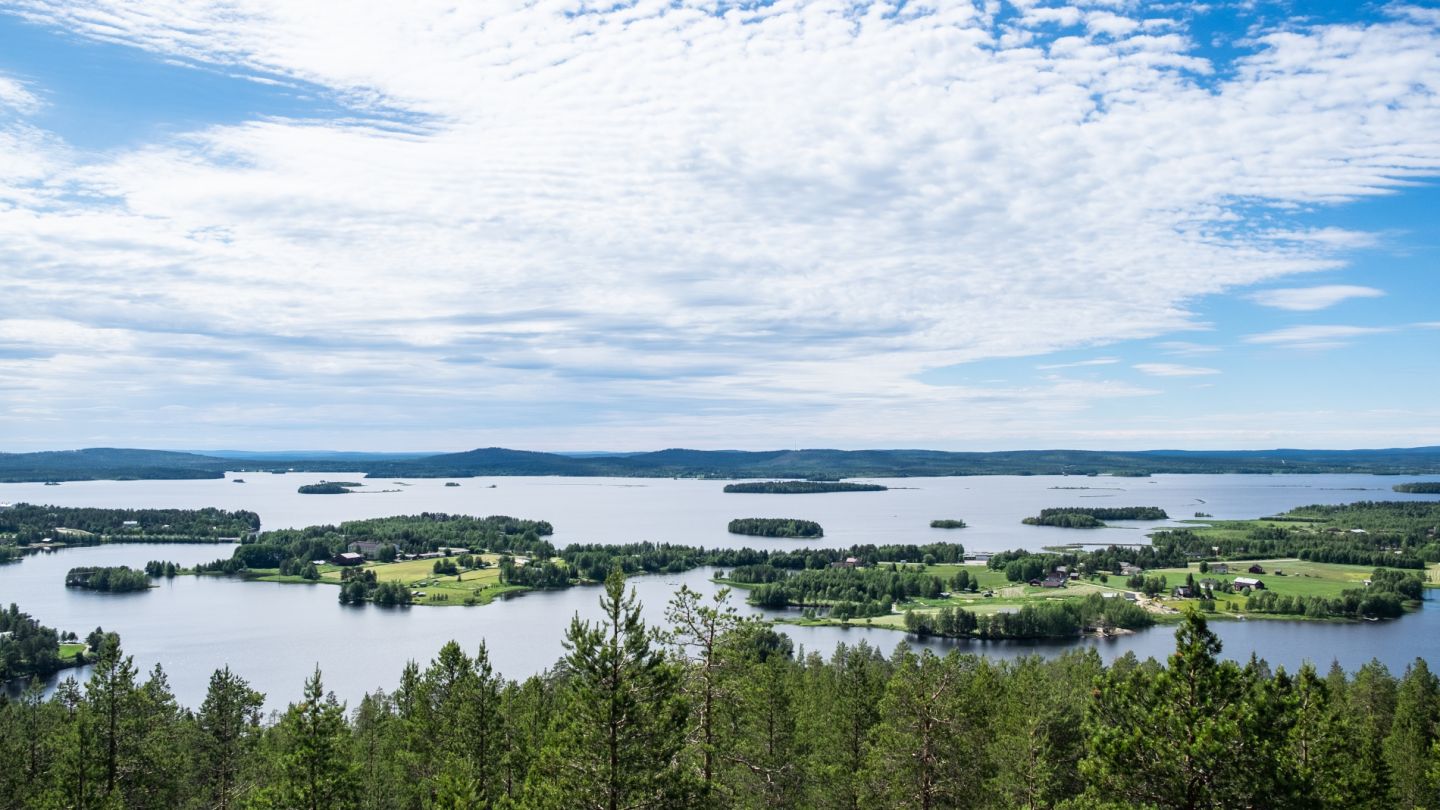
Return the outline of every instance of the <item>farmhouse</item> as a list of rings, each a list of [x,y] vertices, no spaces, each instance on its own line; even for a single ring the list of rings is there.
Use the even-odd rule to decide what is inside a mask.
[[[379,541],[355,541],[348,545],[348,551],[356,553],[368,558],[372,558],[378,555],[379,551],[385,544]]]
[[[1229,568],[1228,564],[1222,563],[1210,563],[1208,567],[1209,573],[1220,574],[1229,574]]]
[[[1257,563],[1258,564],[1253,564],[1246,570],[1251,574],[1262,575],[1266,573],[1265,569]]]
[[[1236,577],[1233,581],[1233,586],[1238,589],[1243,588],[1250,588],[1256,590],[1261,590],[1265,589],[1265,584],[1260,579],[1249,577]]]
[[[332,560],[332,563],[339,566],[350,566],[363,564],[365,558],[361,554],[352,552],[345,552],[336,555]]]

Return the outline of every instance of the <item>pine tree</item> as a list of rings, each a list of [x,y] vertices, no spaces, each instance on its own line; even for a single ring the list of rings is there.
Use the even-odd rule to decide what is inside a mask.
[[[722,588],[713,596],[711,604],[705,604],[700,594],[683,584],[669,604],[666,616],[672,628],[666,639],[677,649],[680,660],[688,664],[686,686],[695,709],[695,718],[688,737],[692,750],[698,751],[700,778],[706,791],[711,787],[716,768],[715,760],[716,732],[715,724],[716,702],[727,697],[721,685],[721,669],[725,662],[723,642],[730,638],[743,621],[729,601],[730,589]]]
[[[291,705],[275,729],[279,739],[279,773],[272,790],[282,806],[302,810],[353,808],[358,806],[358,781],[344,709],[333,694],[324,692],[319,666],[306,682],[302,702]]]
[[[209,805],[220,810],[229,810],[247,791],[248,786],[242,780],[258,743],[261,731],[259,724],[264,696],[251,689],[247,681],[236,675],[227,666],[212,673],[205,698],[196,717],[196,769],[200,785]]]
[[[595,624],[575,618],[566,632],[561,711],[526,779],[527,802],[539,807],[616,809],[627,808],[672,808],[688,803],[691,791],[688,776],[676,763],[684,741],[686,714],[677,667],[652,642],[633,592],[626,596],[623,575],[615,570],[606,580],[601,605],[605,619]]]
[[[1440,717],[1440,685],[1424,660],[1417,658],[1407,670],[1399,685],[1390,733],[1384,742],[1384,756],[1391,774],[1390,790],[1393,806],[1399,808],[1432,810],[1440,805],[1440,793],[1431,771],[1431,754],[1437,740],[1436,727]]]

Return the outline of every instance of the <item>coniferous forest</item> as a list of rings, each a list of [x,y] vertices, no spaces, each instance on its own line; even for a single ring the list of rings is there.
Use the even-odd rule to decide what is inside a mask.
[[[646,627],[619,573],[607,579],[599,622],[573,621],[565,640],[566,654],[548,673],[511,682],[492,670],[485,651],[447,643],[428,664],[407,666],[394,688],[346,706],[327,692],[318,669],[285,710],[263,715],[264,698],[228,667],[215,672],[201,706],[179,707],[160,668],[142,676],[112,635],[96,636],[98,663],[85,683],[66,681],[48,701],[35,689],[0,706],[0,808],[832,808],[1423,808],[1440,806],[1440,684],[1421,659],[1401,674],[1373,662],[1356,672],[1273,671],[1260,660],[1241,665],[1219,659],[1220,643],[1197,614],[1183,621],[1167,663],[1122,658],[1106,667],[1092,650],[1003,662],[956,652],[943,657],[901,645],[888,658],[864,644],[839,648],[828,658],[794,649],[786,636],[737,615],[723,594],[711,600],[683,588],[669,604],[666,627]]]

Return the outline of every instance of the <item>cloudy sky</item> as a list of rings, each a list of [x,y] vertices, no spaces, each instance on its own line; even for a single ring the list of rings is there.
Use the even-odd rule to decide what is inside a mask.
[[[279,0],[0,1],[0,451],[115,445],[176,448],[451,450],[493,445],[555,450],[822,446],[943,448],[1368,447],[1440,443],[1440,6],[1352,2],[903,2],[820,0],[507,0],[342,4]]]

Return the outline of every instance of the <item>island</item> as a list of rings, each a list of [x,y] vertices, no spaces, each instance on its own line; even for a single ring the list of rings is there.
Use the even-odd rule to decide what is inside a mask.
[[[727,528],[730,533],[752,536],[779,538],[817,538],[823,536],[823,528],[817,523],[812,521],[788,518],[738,518],[730,521]]]
[[[1042,509],[1038,516],[1024,518],[1021,522],[1027,525],[1047,526],[1065,528],[1105,528],[1104,520],[1154,521],[1168,519],[1168,514],[1164,510],[1157,507],[1061,507]]]
[[[885,491],[889,488],[882,485],[845,482],[787,480],[783,481],[745,482],[728,484],[723,487],[724,493],[765,494],[807,494],[853,492],[868,492]]]
[[[149,590],[151,584],[146,572],[123,566],[110,566],[108,567],[79,567],[70,569],[65,578],[65,586],[103,592],[117,593]]]
[[[0,562],[18,559],[27,551],[120,542],[175,543],[208,543],[239,542],[259,530],[260,520],[258,513],[242,510],[230,511],[213,508],[193,509],[121,509],[86,507],[67,507],[20,503],[0,508]]]
[[[929,527],[939,529],[959,529],[967,527],[966,521],[959,519],[937,519],[930,522]]]
[[[364,486],[357,482],[321,482],[314,484],[308,484],[299,486],[297,491],[301,494],[314,495],[325,495],[350,494],[354,488]]]
[[[1412,482],[1397,484],[1392,487],[1393,491],[1400,493],[1415,494],[1440,494],[1440,482]]]

